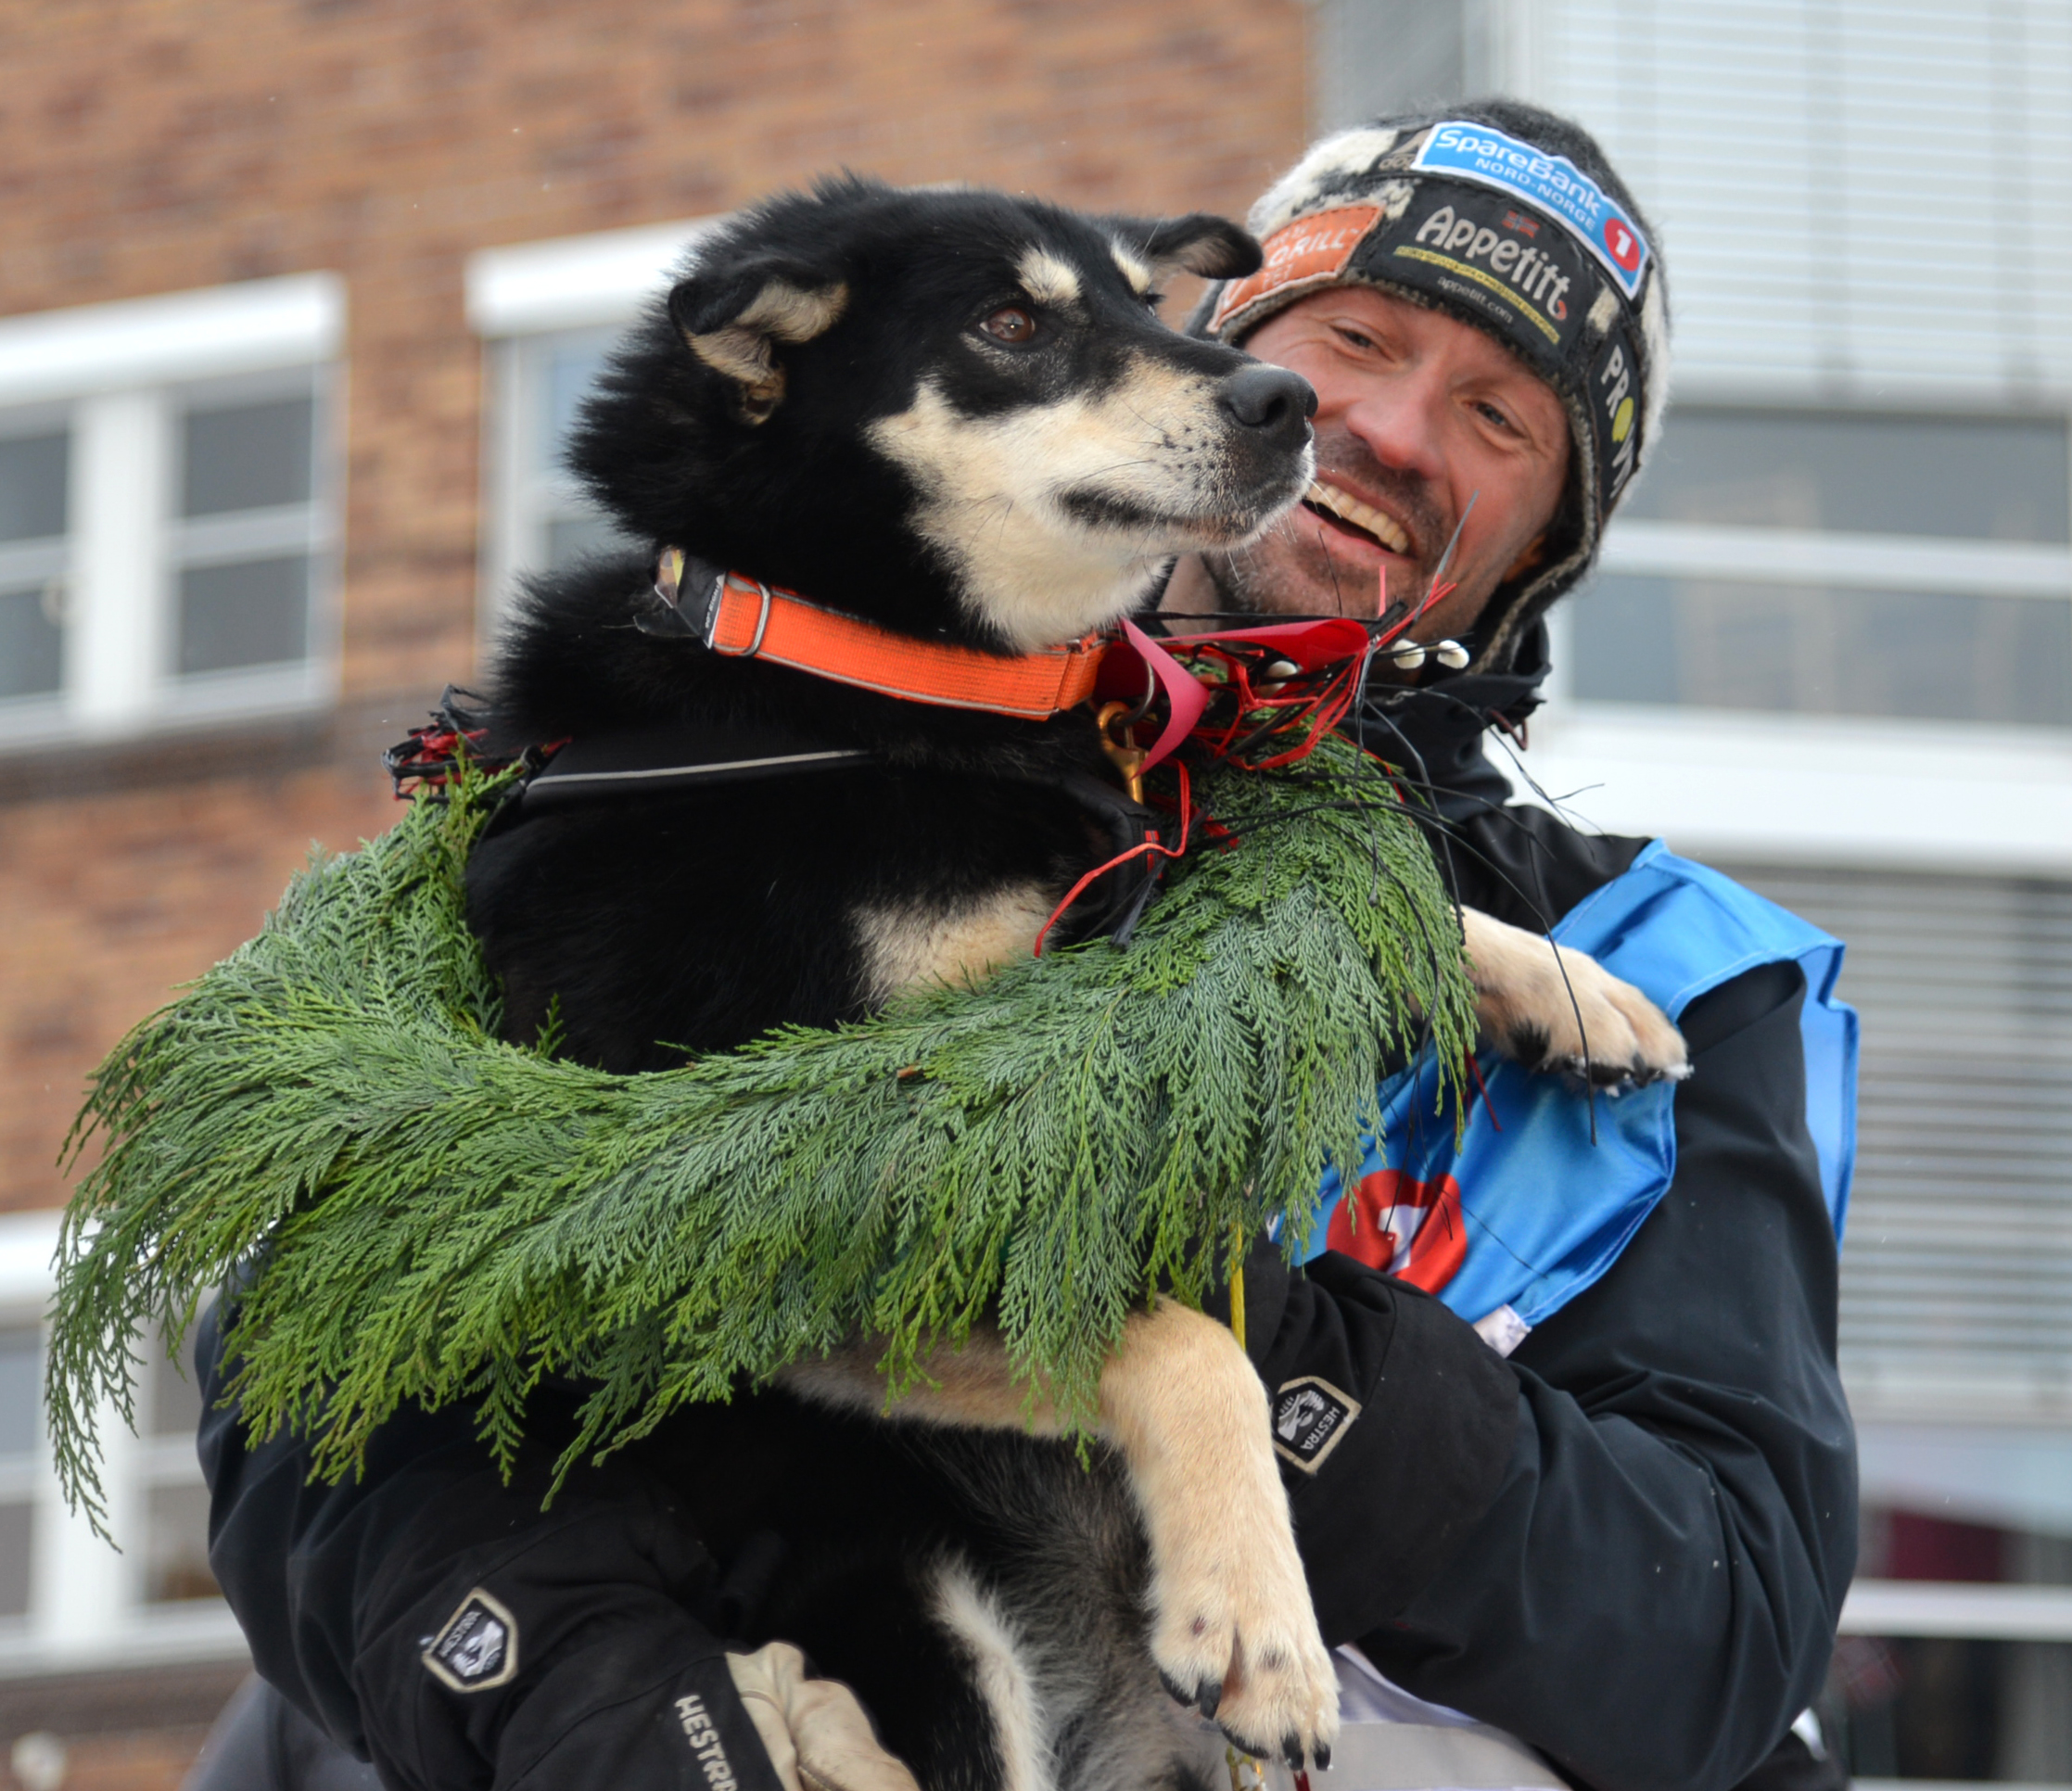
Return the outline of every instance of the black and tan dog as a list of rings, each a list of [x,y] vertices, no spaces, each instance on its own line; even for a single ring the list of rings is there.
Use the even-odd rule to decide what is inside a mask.
[[[1176,553],[1241,544],[1295,504],[1309,484],[1311,391],[1298,376],[1161,325],[1156,284],[1174,270],[1228,278],[1258,265],[1257,245],[1221,219],[1093,219],[998,195],[839,182],[752,210],[698,246],[692,269],[622,345],[581,418],[573,461],[596,496],[651,553],[595,563],[532,587],[500,654],[493,704],[501,735],[576,743],[474,856],[470,914],[505,985],[510,1035],[530,1040],[553,1012],[568,1054],[619,1072],[667,1067],[788,1022],[824,1025],[863,1014],[919,980],[972,978],[1030,946],[1064,889],[1113,852],[1109,768],[1090,711],[957,707],[957,680],[908,701],[896,671],[829,676],[778,663],[782,630],[819,626],[771,589],[896,633],[920,666],[1016,667],[1142,606]],[[688,1420],[681,1469],[696,1518],[721,1556],[764,1528],[791,1548],[743,1640],[792,1639],[865,1696],[893,1746],[932,1787],[1194,1784],[1221,1744],[1160,1689],[1176,1687],[1252,1753],[1316,1759],[1336,1732],[1336,1677],[1312,1616],[1271,1445],[1265,1391],[1227,1329],[1167,1302],[1136,1317],[1100,1385],[1106,1458],[1091,1475],[1032,1435],[998,1347],[981,1339],[895,1412],[933,1424],[885,1425],[868,1355],[793,1370],[785,1390]],[[1682,1061],[1674,1033],[1633,990],[1572,959],[1573,1003],[1541,941],[1477,919],[1469,936],[1494,1024],[1554,1059],[1594,1054],[1652,1072]]]

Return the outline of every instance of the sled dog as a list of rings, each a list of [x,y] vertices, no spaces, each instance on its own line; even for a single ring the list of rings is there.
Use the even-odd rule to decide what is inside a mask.
[[[574,801],[544,776],[477,846],[467,873],[471,920],[505,989],[508,1035],[529,1042],[552,1021],[568,1056],[620,1073],[668,1067],[790,1022],[824,1026],[866,1013],[916,982],[971,979],[1030,947],[1064,891],[1115,850],[1098,790],[1114,782],[1087,709],[1038,718],[898,696],[896,665],[870,686],[780,664],[772,630],[830,627],[772,591],[895,631],[920,663],[945,647],[1008,660],[1077,641],[1145,605],[1175,553],[1241,545],[1297,503],[1310,482],[1312,391],[1299,376],[1161,324],[1158,284],[1175,273],[1231,278],[1259,266],[1257,244],[1221,218],[1096,218],[983,191],[906,190],[845,178],[752,209],[701,243],[684,274],[624,340],[580,415],[572,464],[637,549],[533,582],[498,654],[490,708],[504,741],[578,743],[617,795]],[[781,1388],[687,1415],[656,1442],[706,1543],[725,1562],[773,1531],[784,1551],[734,1613],[746,1644],[782,1636],[855,1687],[929,1791],[1205,1785],[1223,1773],[1223,1734],[1254,1755],[1319,1762],[1336,1733],[1337,1679],[1315,1622],[1273,1451],[1265,1390],[1226,1327],[1163,1301],[1134,1317],[1100,1384],[1102,1452],[1090,1471],[1028,1421],[998,1342],[982,1335],[885,1416],[871,1350],[791,1370]],[[1553,1063],[1593,1056],[1648,1073],[1682,1061],[1674,1031],[1633,990],[1572,957],[1565,987],[1544,941],[1473,916],[1468,935],[1491,1031]],[[1060,938],[1104,924],[1096,901],[1068,912]]]

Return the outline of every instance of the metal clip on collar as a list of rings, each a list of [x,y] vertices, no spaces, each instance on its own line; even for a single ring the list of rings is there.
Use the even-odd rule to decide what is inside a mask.
[[[705,617],[703,633],[704,643],[710,650],[724,656],[754,657],[760,651],[769,622],[773,600],[772,589],[764,581],[745,578],[739,574],[727,573],[720,576],[715,584],[711,602]],[[731,583],[744,591],[752,586],[760,595],[760,608],[756,629],[749,644],[737,652],[720,647],[716,640],[725,593]]]

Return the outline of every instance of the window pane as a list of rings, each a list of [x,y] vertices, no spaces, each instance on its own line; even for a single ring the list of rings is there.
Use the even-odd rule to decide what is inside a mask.
[[[21,1617],[28,1612],[33,1535],[33,1506],[27,1503],[0,1504],[0,1618]]]
[[[181,572],[178,669],[184,674],[298,661],[306,656],[310,561],[305,555],[187,568]]]
[[[154,1337],[146,1347],[145,1378],[148,1391],[144,1417],[148,1435],[194,1438],[202,1416],[202,1399],[194,1366],[194,1334],[191,1330],[182,1348],[178,1365],[169,1358],[161,1338]]]
[[[307,502],[311,494],[313,400],[305,397],[233,408],[190,412],[184,416],[183,514],[191,517]]]
[[[0,440],[0,541],[13,541],[59,536],[66,533],[69,435],[57,434]]]
[[[23,1455],[36,1450],[41,1435],[41,1364],[40,1333],[34,1326],[0,1328],[0,1458]]]
[[[1659,451],[1620,514],[1667,521],[2058,543],[2070,540],[2067,430],[2065,418],[1979,418],[1717,410],[1679,407],[1668,418]]]
[[[207,1554],[210,1496],[206,1486],[154,1487],[147,1495],[145,1562],[145,1599],[151,1604],[218,1596],[219,1589],[209,1568]]]
[[[1827,1741],[1854,1779],[2013,1782],[2040,1786],[2072,1782],[2072,1645],[1929,1637],[1851,1637],[1840,1638],[1831,1669],[1828,1692],[1819,1707]]]
[[[547,529],[547,569],[557,571],[589,556],[607,553],[626,549],[631,544],[608,518],[591,510],[550,520]]]
[[[573,335],[553,342],[548,352],[545,377],[540,386],[546,407],[540,447],[543,454],[543,470],[560,470],[564,450],[580,403],[600,373],[614,338],[609,332]]]
[[[62,629],[53,619],[55,583],[0,592],[0,699],[56,692],[61,681]]]
[[[1575,695],[1592,701],[1677,704],[1714,708],[2072,727],[2072,604],[2057,600],[1939,595],[1608,575],[1576,602],[1571,655]]]
[[[1838,1645],[1825,1696],[1818,1707],[1825,1732],[1857,1776],[2072,1784],[2072,1645],[1948,1638],[1847,1636]],[[1951,1519],[1932,1493],[1933,1504],[1918,1509],[1866,1504],[1858,1573],[1882,1581],[2064,1586],[2072,1581],[2072,1534]],[[1947,1434],[1956,1449],[1990,1432],[1952,1429]]]

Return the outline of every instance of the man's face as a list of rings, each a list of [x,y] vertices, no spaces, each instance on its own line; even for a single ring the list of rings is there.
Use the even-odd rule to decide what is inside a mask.
[[[1340,508],[1336,514],[1315,493],[1252,547],[1201,561],[1214,597],[1184,564],[1166,600],[1168,608],[1374,616],[1386,600],[1420,602],[1462,516],[1468,515],[1446,576],[1459,586],[1408,633],[1426,642],[1466,632],[1507,573],[1530,564],[1560,501],[1570,453],[1570,424],[1553,390],[1486,334],[1448,316],[1370,288],[1348,286],[1309,295],[1267,320],[1243,345],[1251,354],[1301,373],[1316,390],[1317,485]]]

